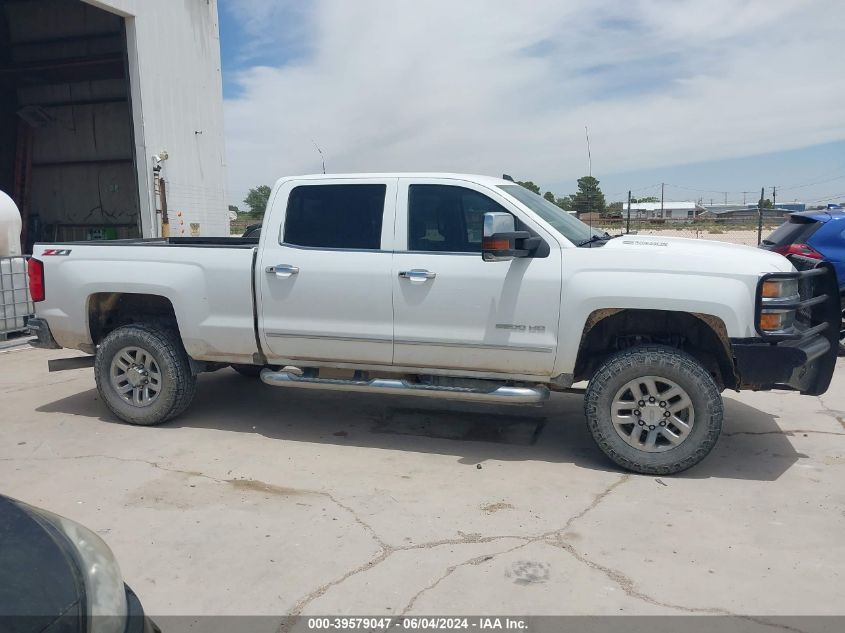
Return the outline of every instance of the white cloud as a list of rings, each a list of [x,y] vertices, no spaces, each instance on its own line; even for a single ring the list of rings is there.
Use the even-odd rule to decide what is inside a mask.
[[[497,174],[506,172],[552,185],[584,175],[584,124],[590,125],[595,174],[607,173],[788,149],[845,138],[845,49],[840,34],[845,5],[839,1],[737,0],[682,1],[640,0],[636,2],[535,0],[525,3],[483,0],[374,2],[337,0],[313,3],[297,23],[307,25],[308,55],[274,67],[250,67],[237,76],[241,95],[226,102],[226,133],[232,198],[237,198],[251,186],[283,175],[318,171],[320,162],[312,140],[324,148],[328,171],[458,171]],[[267,0],[233,0],[260,42],[284,32],[286,17]]]

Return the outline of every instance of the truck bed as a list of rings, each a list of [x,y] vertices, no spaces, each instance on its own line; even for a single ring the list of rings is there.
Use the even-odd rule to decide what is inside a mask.
[[[92,310],[113,300],[114,295],[132,295],[142,309],[146,296],[166,299],[176,319],[185,348],[193,359],[219,362],[250,363],[256,351],[253,269],[258,239],[253,238],[197,237],[164,238],[68,242],[35,245],[33,256],[43,263],[46,292],[45,300],[39,304],[39,313],[47,318],[57,342],[64,347],[86,350],[93,350],[91,334]]]
[[[61,242],[62,245],[98,246],[159,246],[194,247],[253,248],[258,245],[259,238],[229,237],[171,237],[165,238],[122,239],[118,240],[98,240],[67,242]]]

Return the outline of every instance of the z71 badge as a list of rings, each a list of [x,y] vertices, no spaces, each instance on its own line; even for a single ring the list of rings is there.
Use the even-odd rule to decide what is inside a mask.
[[[69,256],[73,249],[46,249],[42,252],[42,256]]]

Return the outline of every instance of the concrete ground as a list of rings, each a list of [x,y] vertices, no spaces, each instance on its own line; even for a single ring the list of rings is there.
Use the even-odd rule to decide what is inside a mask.
[[[46,360],[72,354],[25,349],[0,351],[0,492],[77,520],[101,534],[115,552],[126,578],[151,614],[685,614],[734,613],[763,615],[845,614],[845,363],[841,360],[831,390],[821,399],[788,393],[726,394],[726,422],[721,440],[706,461],[681,476],[658,478],[621,473],[598,452],[585,427],[580,396],[560,393],[545,408],[506,408],[401,398],[273,389],[228,370],[201,376],[194,406],[179,419],[157,428],[134,427],[119,423],[99,400],[90,368],[47,374]]]

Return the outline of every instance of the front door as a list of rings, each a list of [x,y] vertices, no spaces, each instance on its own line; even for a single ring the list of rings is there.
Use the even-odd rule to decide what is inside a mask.
[[[397,234],[392,276],[394,292],[394,364],[400,366],[474,370],[508,374],[551,375],[556,354],[561,285],[561,251],[554,242],[544,257],[520,258],[502,262],[484,262],[481,256],[483,213],[503,210],[513,214],[520,229],[532,229],[504,196],[475,184],[450,179],[400,179],[397,198]],[[550,243],[550,238],[538,230],[533,230]]]
[[[368,179],[293,180],[281,186],[271,202],[270,224],[264,226],[257,269],[263,346],[270,362],[280,363],[313,360],[390,365],[392,358],[392,304],[391,269],[396,179]]]

